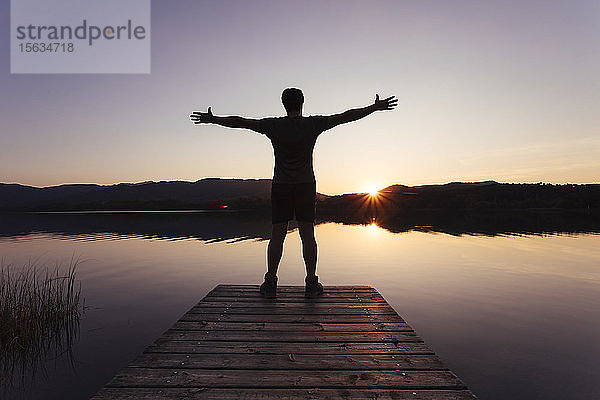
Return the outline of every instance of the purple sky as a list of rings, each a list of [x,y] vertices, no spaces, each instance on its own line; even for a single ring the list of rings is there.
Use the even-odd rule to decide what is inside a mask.
[[[11,75],[9,55],[9,0],[0,0],[0,14],[4,33],[0,39],[0,91],[1,113],[0,182],[15,182],[39,186],[80,182],[108,183],[153,180],[195,180],[209,176],[232,177],[271,177],[272,152],[268,138],[252,132],[211,126],[192,126],[187,117],[191,111],[212,106],[215,115],[237,114],[250,117],[281,115],[280,93],[285,87],[296,86],[305,90],[305,115],[336,113],[352,107],[368,105],[377,93],[399,97],[399,108],[325,133],[317,142],[315,157],[318,190],[325,193],[356,191],[397,183],[419,184],[488,179],[525,182],[600,182],[600,2],[595,0],[545,1],[295,1],[152,1],[152,73],[148,75]]]

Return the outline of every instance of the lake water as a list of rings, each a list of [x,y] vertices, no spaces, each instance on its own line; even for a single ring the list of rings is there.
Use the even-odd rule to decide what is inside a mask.
[[[318,274],[325,285],[372,284],[480,399],[600,399],[600,235],[592,231],[564,233],[543,230],[537,234],[496,232],[487,235],[442,233],[430,226],[414,226],[402,229],[380,228],[377,219],[364,225],[324,222],[315,227],[319,250]],[[217,284],[260,284],[265,270],[265,255],[271,222],[263,215],[227,213],[177,213],[37,214],[0,216],[0,258],[17,267],[31,260],[50,266],[57,261],[67,265],[73,254],[81,259],[77,272],[87,307],[71,352],[45,362],[22,389],[5,391],[2,398],[52,399],[80,399],[89,397]],[[304,274],[298,233],[294,229],[288,236],[280,269],[280,284],[302,285]]]

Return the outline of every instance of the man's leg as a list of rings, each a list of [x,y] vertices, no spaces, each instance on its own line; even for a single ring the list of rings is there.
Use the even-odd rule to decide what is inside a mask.
[[[315,280],[316,276],[317,252],[317,245],[314,233],[314,223],[310,222],[298,221],[299,228],[302,245],[303,256],[306,267],[307,277],[307,282],[311,282]]]
[[[271,282],[275,281],[276,275],[283,251],[283,246],[287,231],[288,225],[288,221],[281,223],[274,223],[272,226],[272,233],[267,252],[267,259],[268,269],[266,277]]]

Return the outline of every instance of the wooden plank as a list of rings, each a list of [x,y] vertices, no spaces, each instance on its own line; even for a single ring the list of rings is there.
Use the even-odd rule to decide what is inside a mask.
[[[350,309],[357,308],[392,308],[389,304],[384,301],[352,301],[348,298],[342,299],[330,299],[328,302],[321,299],[293,299],[296,301],[282,301],[287,298],[277,299],[278,298],[270,299],[251,299],[245,300],[241,299],[230,301],[220,300],[230,298],[228,297],[213,297],[206,298],[196,305],[197,307],[271,307],[276,304],[281,306],[294,308],[302,306],[307,307],[346,307]]]
[[[233,389],[211,388],[197,386],[186,388],[105,388],[90,400],[155,400],[159,398],[165,400],[178,400],[183,399],[194,400],[198,399],[211,400],[221,400],[242,399],[254,400],[275,399],[346,400],[350,399],[363,400],[457,400],[472,400],[476,398],[469,390],[409,390],[395,389],[391,390],[385,389],[301,389],[257,389],[249,388]]]
[[[368,299],[377,299],[381,300],[382,296],[378,292],[366,291],[327,291],[322,294],[327,298],[345,298]],[[240,291],[232,290],[214,290],[206,294],[206,297],[240,297],[259,296],[259,288],[255,289],[248,289]],[[277,290],[277,295],[283,298],[286,297],[305,297],[304,289],[291,291],[292,290],[285,290],[278,287]]]
[[[253,301],[234,301],[230,302],[216,301],[202,301],[191,309],[202,308],[255,308],[272,309],[276,307],[288,310],[295,310],[318,309],[316,310],[328,309],[377,311],[384,310],[396,313],[389,304],[382,302],[377,303],[335,302],[280,302],[275,299],[259,302]]]
[[[373,296],[377,297],[382,296],[377,291],[364,289],[358,290],[338,290],[334,288],[329,288],[325,287],[324,290],[329,296],[338,297],[360,297],[360,298]],[[241,289],[215,289],[207,293],[207,296],[235,296],[255,294],[259,295],[259,287],[257,286],[253,288]],[[283,296],[304,296],[305,291],[304,287],[289,288],[278,286],[277,289],[277,294]]]
[[[269,342],[253,342],[193,341],[171,340],[160,338],[147,348],[145,352],[154,353],[158,352],[165,353],[211,353],[215,354],[238,353],[265,354],[319,354],[323,355],[332,354],[389,354],[393,355],[406,354],[433,354],[432,350],[423,342],[400,342],[396,344],[391,342],[373,343],[348,343],[344,342],[332,343],[313,343],[309,346],[305,343],[285,343],[285,344]]]
[[[333,289],[329,290],[325,288],[323,294],[334,298],[346,297],[353,298],[362,298],[367,299],[372,298],[379,299],[383,299],[383,296],[375,290],[337,290]],[[253,294],[259,294],[259,286],[249,289],[214,289],[206,293],[205,297],[215,296],[246,297]],[[277,294],[283,297],[305,297],[305,288],[303,287],[286,288],[277,286]]]
[[[372,302],[387,303],[384,298],[377,294],[365,294],[367,295],[357,294],[324,293],[320,296],[315,298],[306,297],[303,293],[287,293],[280,294],[274,299],[267,299],[258,295],[258,292],[252,293],[218,292],[214,294],[207,294],[201,301],[247,301],[270,302],[275,300],[279,301],[310,302],[318,303],[323,302],[344,302],[348,301],[357,302]]]
[[[368,289],[348,290],[340,290],[335,288],[331,288],[324,287],[325,291],[323,294],[325,295],[341,297],[345,296],[350,297],[366,297],[373,296],[378,297],[382,295],[375,290]],[[216,288],[207,293],[207,296],[216,295],[227,295],[234,296],[256,294],[260,291],[258,285],[254,287],[241,289],[239,288]],[[289,287],[277,286],[277,293],[287,296],[298,296],[296,295],[304,296],[305,287]]]
[[[184,321],[213,321],[275,323],[281,322],[290,323],[401,323],[405,321],[399,316],[391,314],[356,315],[324,314],[293,315],[285,314],[232,314],[226,313],[220,314],[208,313],[204,314],[200,313],[187,313],[180,319]]]
[[[378,370],[360,371],[347,370],[325,371],[315,370],[308,373],[303,370],[229,370],[225,369],[211,370],[200,369],[144,368],[127,367],[114,377],[106,387],[206,387],[231,388],[242,387],[249,388],[253,387],[284,388],[313,388],[317,387],[332,388],[365,388],[376,387],[382,389],[418,389],[422,388],[441,389],[462,389],[466,388],[459,378],[450,371],[422,371],[408,370],[382,371]]]
[[[255,294],[249,294],[236,296],[232,295],[223,294],[223,296],[215,295],[206,296],[202,300],[202,302],[245,302],[268,303],[276,302],[285,303],[350,303],[361,304],[365,303],[370,304],[388,304],[382,297],[374,296],[344,296],[329,294],[325,297],[325,292],[322,296],[315,298],[307,298],[303,295],[282,295],[274,299],[266,299]]]
[[[328,292],[351,293],[355,293],[359,292],[366,293],[380,293],[375,288],[367,286],[358,287],[334,286],[324,285],[324,287]],[[231,286],[219,285],[212,289],[211,291],[235,291],[240,292],[258,290],[260,285],[232,285]],[[284,285],[278,284],[277,288],[284,292],[302,292],[306,289],[304,285]]]
[[[418,342],[423,340],[413,332],[299,332],[293,331],[289,332],[277,331],[219,331],[197,330],[186,330],[170,329],[161,336],[165,339],[178,340],[200,340],[221,341],[272,342],[288,342],[309,343],[316,342],[320,343],[329,342],[352,342],[359,343],[366,342],[370,343],[375,342],[389,342],[393,343],[402,342]]]
[[[324,288],[329,291],[342,291],[349,292],[364,291],[368,291],[377,293],[374,287],[367,285],[336,285],[334,286],[324,285]],[[212,290],[231,290],[236,291],[251,290],[255,290],[259,289],[259,284],[253,285],[225,284],[219,284]],[[304,286],[292,285],[277,285],[278,289],[285,291],[292,291],[299,292],[304,290]]]
[[[287,304],[274,303],[272,306],[252,307],[212,307],[203,305],[195,306],[188,313],[213,314],[221,314],[225,313],[232,314],[275,314],[292,313],[302,315],[307,315],[326,314],[331,315],[335,314],[344,315],[353,315],[351,314],[364,315],[368,314],[375,315],[396,315],[395,311],[390,307],[371,307],[366,309],[360,308],[347,308],[342,306],[336,307],[309,305],[304,304],[291,306]]]
[[[275,322],[236,322],[214,321],[207,321],[201,320],[189,321],[182,318],[174,324],[173,329],[208,330],[231,330],[260,331],[285,331],[308,332],[372,332],[381,331],[385,332],[389,331],[393,332],[412,331],[412,328],[404,322],[400,323],[297,323]]]
[[[278,297],[273,299],[240,299],[236,301],[219,301],[218,298],[212,298],[206,301],[202,301],[194,306],[203,308],[212,307],[266,307],[270,308],[277,306],[284,308],[318,308],[333,307],[353,309],[364,308],[384,308],[394,310],[386,301],[352,301],[346,297],[343,301],[337,301],[340,299],[329,299],[329,301],[318,300],[309,299],[305,298],[301,299],[288,299],[288,301],[284,301],[285,297]]]
[[[128,365],[132,367],[173,368],[212,369],[249,369],[292,370],[298,369],[307,370],[396,370],[400,369],[407,370],[448,370],[436,355],[392,355],[388,354],[380,355],[365,354],[361,355],[329,355],[325,357],[319,354],[259,354],[180,354],[158,353],[145,353]]]
[[[331,295],[340,296],[381,296],[381,293],[374,289],[339,290],[339,288],[331,287],[324,287],[325,291],[323,294],[328,293]],[[250,288],[220,288],[218,287],[208,292],[207,296],[214,295],[218,293],[229,293],[237,296],[245,294],[258,293],[259,289],[258,285]],[[285,295],[300,295],[304,296],[304,287],[300,286],[293,287],[277,286],[277,293],[281,293]]]

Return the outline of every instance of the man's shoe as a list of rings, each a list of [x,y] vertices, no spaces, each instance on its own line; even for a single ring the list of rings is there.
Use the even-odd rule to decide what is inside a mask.
[[[315,298],[319,296],[323,293],[324,289],[321,283],[318,282],[318,277],[316,276],[312,279],[306,279],[305,294],[305,296],[311,298]]]
[[[265,275],[265,279],[263,283],[261,284],[260,289],[260,294],[267,298],[275,298],[276,296],[277,279],[276,277],[274,281],[269,280]]]

